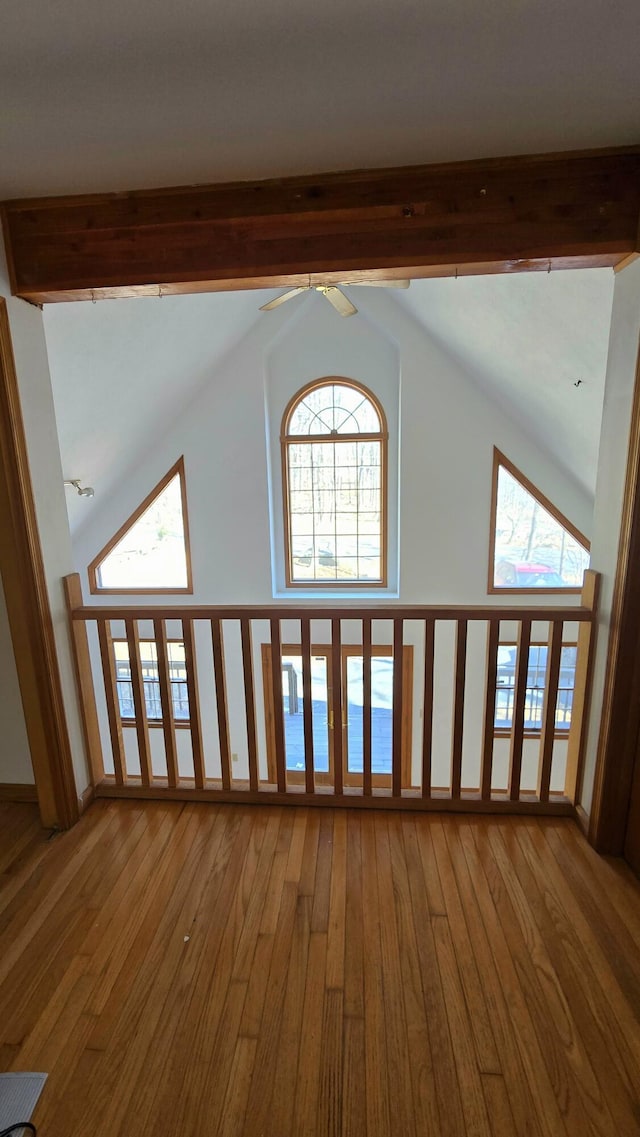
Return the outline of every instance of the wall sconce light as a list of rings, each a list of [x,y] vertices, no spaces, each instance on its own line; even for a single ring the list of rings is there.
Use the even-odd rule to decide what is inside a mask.
[[[79,479],[73,479],[69,480],[64,480],[64,486],[71,486],[75,489],[79,496],[93,497],[95,492],[92,486],[81,487]]]

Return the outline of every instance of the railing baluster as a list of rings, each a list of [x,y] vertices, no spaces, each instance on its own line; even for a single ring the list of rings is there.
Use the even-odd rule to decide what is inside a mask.
[[[562,647],[563,621],[553,621],[551,625],[547,650],[547,662],[544,693],[543,712],[543,721],[540,739],[539,762],[537,792],[540,801],[548,802],[556,725],[556,710]]]
[[[272,679],[274,707],[274,721],[277,787],[279,792],[286,792],[287,788],[286,779],[286,747],[284,727],[282,680],[282,661],[280,619],[274,619],[270,621],[273,666],[272,664]]]
[[[126,761],[119,701],[113,642],[110,622],[107,618],[101,617],[97,621],[99,645],[105,689],[105,694],[114,766],[115,783],[120,786],[127,782],[126,767]]]
[[[372,790],[372,704],[371,700],[372,678],[372,621],[370,617],[362,620],[363,676],[363,796],[371,796]]]
[[[314,752],[312,706],[311,648],[311,621],[307,618],[303,617],[300,622],[301,626],[302,680],[303,696],[303,717],[304,739],[305,773],[305,789],[307,793],[312,794],[315,788],[314,765]]]
[[[257,791],[259,786],[255,708],[255,692],[252,649],[252,635],[251,620],[244,616],[241,620],[241,632],[243,667],[245,702],[245,712],[247,735],[249,774],[250,790]]]
[[[172,690],[169,667],[167,634],[164,620],[157,617],[154,621],[154,635],[156,647],[159,685],[168,782],[169,787],[176,788],[179,778]]]
[[[433,720],[434,670],[435,624],[434,618],[428,617],[425,622],[424,671],[423,706],[422,757],[422,786],[421,793],[423,798],[431,798],[432,766]]]
[[[402,619],[394,619],[393,649],[393,707],[392,730],[392,797],[402,797],[402,738],[403,716],[403,631],[404,627]]]
[[[222,623],[220,619],[211,619],[211,628],[217,715],[219,745],[220,751],[222,787],[228,791],[231,787],[231,753],[229,733],[223,638],[222,631]],[[250,788],[257,788],[257,785]]]
[[[531,617],[521,621],[518,635],[516,677],[512,723],[509,769],[509,795],[511,801],[519,801],[522,764],[522,758],[528,670],[529,666],[529,652],[531,633]]]
[[[149,732],[147,717],[146,702],[140,655],[140,639],[137,619],[127,618],[125,624],[129,655],[129,662],[135,714],[135,722],[139,756],[142,785],[146,787],[150,785],[152,775]]]
[[[203,789],[205,784],[205,775],[203,746],[196,659],[195,653],[193,620],[184,618],[182,623],[188,697],[189,705],[189,714],[195,783],[196,788]]]
[[[342,698],[342,660],[341,637],[341,623],[340,618],[332,618],[331,625],[332,644],[331,649],[332,672],[330,713],[333,723],[333,729],[331,733],[333,741],[334,782],[334,794],[343,795],[343,740],[344,736]]]
[[[452,738],[452,760],[451,791],[453,800],[459,800],[461,792],[462,759],[466,664],[467,644],[467,620],[459,619],[457,623],[455,667],[455,677]]]
[[[500,620],[492,617],[488,622],[487,648],[486,655],[486,681],[483,741],[481,756],[481,796],[484,801],[490,800],[491,796],[494,741],[495,729],[495,713],[497,678],[497,662],[499,642]]]

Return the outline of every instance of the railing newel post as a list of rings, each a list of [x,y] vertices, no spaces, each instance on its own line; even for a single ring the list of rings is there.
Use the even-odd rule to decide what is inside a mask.
[[[84,740],[91,778],[92,786],[98,785],[105,778],[104,763],[98,717],[94,681],[86,623],[72,620],[72,614],[75,609],[82,606],[82,593],[79,573],[73,573],[64,578],[65,599],[69,618],[76,685],[79,699]]]

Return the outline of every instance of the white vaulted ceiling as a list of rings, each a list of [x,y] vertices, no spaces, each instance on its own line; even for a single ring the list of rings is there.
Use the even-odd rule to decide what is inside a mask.
[[[314,292],[299,297],[272,313],[258,313],[259,305],[278,293],[274,290],[52,305],[45,307],[45,323],[64,475],[94,485],[99,503],[169,426],[176,414],[207,383],[215,382],[218,365],[228,353],[240,350],[243,338],[254,330],[268,338],[303,305],[326,307],[326,300]],[[594,491],[614,274],[609,269],[570,272],[424,281],[413,281],[407,293],[353,288],[346,290],[365,318],[368,312],[384,328],[385,314],[399,304],[426,334],[458,362],[470,379],[515,420],[533,440],[592,496]],[[93,503],[68,493],[69,517],[74,528],[88,516]],[[425,383],[437,381],[437,376],[425,375]]]
[[[639,16],[637,0],[427,0],[322,0],[321,4],[292,0],[134,0],[55,0],[5,0],[1,7],[0,54],[0,198],[181,184],[628,144],[640,140]]]

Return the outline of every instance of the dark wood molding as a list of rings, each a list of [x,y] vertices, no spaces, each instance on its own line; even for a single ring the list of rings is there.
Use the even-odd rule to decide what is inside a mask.
[[[354,280],[409,275],[413,277],[591,266],[615,266],[637,252],[640,209],[640,146],[617,149],[502,158],[437,165],[330,173],[273,180],[4,202],[2,213],[13,292],[34,302],[290,285],[321,280]]]
[[[37,523],[6,303],[0,297],[0,534],[0,573],[2,578],[42,822],[47,827],[69,828],[78,819],[78,802],[52,621]]]
[[[589,840],[600,852],[621,855],[623,851],[634,767],[640,735],[640,591],[637,584],[637,572],[640,565],[640,352],[637,361],[626,477],[612,608],[594,787],[589,829]]]
[[[27,803],[38,803],[38,793],[35,784],[0,783],[0,802]]]
[[[79,811],[81,816],[89,806],[95,799],[95,790],[93,785],[89,785],[83,792],[78,799]]]

